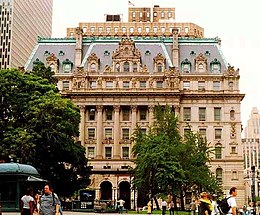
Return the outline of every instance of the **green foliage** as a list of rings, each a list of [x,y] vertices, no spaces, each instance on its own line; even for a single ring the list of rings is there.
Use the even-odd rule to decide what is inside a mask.
[[[167,106],[164,108],[157,106],[154,113],[154,123],[147,134],[142,133],[140,127],[137,127],[135,132],[132,138],[135,143],[132,150],[133,154],[136,158],[135,162],[136,166],[134,169],[135,180],[134,181],[136,187],[147,195],[155,196],[161,193],[165,194],[169,192],[177,194],[182,198],[183,191],[193,190],[192,189],[217,190],[218,188],[216,180],[212,177],[208,166],[210,150],[205,140],[197,133],[191,132],[187,132],[184,137],[181,136],[178,127],[178,121],[171,108]]]
[[[78,127],[80,120],[79,110],[69,99],[65,99],[60,96],[55,85],[51,84],[49,79],[44,79],[30,72],[23,74],[17,70],[13,69],[11,70],[0,70],[0,139],[1,143],[0,148],[0,156],[4,158],[13,157],[21,163],[29,163],[36,167],[40,173],[42,177],[53,183],[56,191],[63,195],[69,195],[84,185],[88,184],[89,170],[87,167],[87,160],[85,156],[85,150],[82,146],[75,144],[74,137],[78,135]]]

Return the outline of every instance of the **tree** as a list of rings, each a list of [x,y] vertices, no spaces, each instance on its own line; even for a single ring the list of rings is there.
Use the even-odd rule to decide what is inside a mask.
[[[133,140],[135,143],[133,147],[133,154],[136,158],[134,172],[135,178],[134,182],[136,187],[140,189],[148,195],[155,196],[160,193],[165,195],[170,191],[176,200],[177,195],[182,201],[186,191],[190,190],[195,187],[207,190],[216,189],[215,179],[211,176],[209,168],[207,164],[210,160],[209,158],[210,149],[208,146],[206,141],[198,134],[191,131],[186,134],[182,137],[178,128],[178,121],[172,109],[168,106],[165,107],[157,106],[154,113],[154,123],[147,134],[142,133],[142,130],[138,126],[133,136]],[[182,202],[182,207],[184,208],[183,200]]]
[[[15,69],[10,70],[0,70],[0,139],[1,143],[0,148],[0,156],[5,158],[12,157],[22,163],[29,163],[36,167],[42,177],[53,183],[56,191],[64,195],[69,195],[84,185],[88,184],[89,171],[85,154],[85,149],[81,146],[75,143],[75,137],[78,136],[78,127],[80,120],[79,110],[69,99],[65,99],[58,93],[55,85],[49,83],[49,79],[44,79],[32,73],[27,73],[23,74]],[[66,190],[63,189],[66,185]]]

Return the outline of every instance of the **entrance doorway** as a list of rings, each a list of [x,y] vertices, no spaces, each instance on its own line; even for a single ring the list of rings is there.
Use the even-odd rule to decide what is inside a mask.
[[[105,181],[101,183],[100,187],[101,189],[100,188],[101,194],[101,198],[99,199],[104,200],[112,200],[112,186],[111,182],[107,181]]]
[[[125,202],[124,207],[127,209],[131,209],[131,194],[130,183],[127,181],[122,181],[121,183],[120,181],[119,188],[119,199],[123,199]]]

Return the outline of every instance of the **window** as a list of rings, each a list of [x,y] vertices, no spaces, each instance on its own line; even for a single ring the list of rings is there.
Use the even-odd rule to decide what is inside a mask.
[[[115,27],[114,30],[115,33],[118,33],[118,29],[119,31],[118,27]]]
[[[140,27],[138,27],[138,33],[140,34],[142,32],[142,28]]]
[[[191,108],[189,107],[184,107],[183,110],[183,120],[186,121],[191,121]]]
[[[231,154],[236,154],[236,148],[237,147],[233,146],[231,148]]]
[[[232,171],[232,180],[238,180],[238,172],[236,171]]]
[[[112,116],[113,110],[109,108],[105,110],[107,111],[105,112],[106,114],[106,120],[112,120]]]
[[[222,146],[219,144],[215,146],[215,159],[222,159]]]
[[[129,29],[130,33],[133,33],[134,32],[134,28],[132,27]]]
[[[95,128],[88,128],[88,139],[95,139]]]
[[[140,88],[146,88],[146,81],[140,81]]]
[[[89,120],[91,121],[95,120],[95,111],[97,111],[93,108],[89,109]]]
[[[221,108],[214,108],[214,121],[221,121]]]
[[[137,72],[138,68],[137,63],[134,63],[133,66],[133,72]]]
[[[164,18],[165,14],[164,12],[161,12],[161,18]]]
[[[192,66],[188,63],[184,63],[183,65],[182,63],[182,71],[185,73],[190,73],[191,67]]]
[[[229,82],[228,84],[229,90],[232,90],[230,91],[234,90],[234,83],[233,82]]]
[[[222,137],[222,129],[215,129],[215,139],[221,139]]]
[[[189,29],[190,28],[186,27],[185,26],[184,31],[187,35],[189,33]]]
[[[157,72],[160,72],[160,74],[163,70],[163,65],[160,63],[158,63],[157,66]]]
[[[112,157],[112,147],[105,147],[105,158],[107,159],[111,159]]]
[[[156,83],[156,87],[159,88],[163,88],[163,81],[157,81]]]
[[[122,147],[122,155],[123,159],[129,159],[129,147]]]
[[[93,147],[88,147],[87,150],[88,148],[87,152],[88,151],[87,157],[91,159],[93,159],[95,155],[95,148]]]
[[[69,90],[69,81],[63,81],[62,84],[63,85],[62,88],[64,90]]]
[[[151,28],[147,27],[145,29],[146,33],[149,33],[150,29]]]
[[[123,84],[123,88],[129,88],[129,81],[124,81]]]
[[[154,12],[154,17],[157,17],[157,12]]]
[[[206,108],[202,107],[199,107],[199,121],[206,121]]]
[[[123,27],[122,29],[123,33],[126,33],[126,27]]]
[[[142,134],[146,134],[147,130],[146,128],[141,128],[141,132]]]
[[[115,66],[116,70],[116,72],[120,72],[120,64],[118,62]]]
[[[63,64],[63,72],[66,73],[70,73],[72,68],[72,65],[70,64]]]
[[[230,112],[230,120],[234,120],[235,118],[235,112],[236,111],[232,110]]]
[[[199,81],[198,84],[198,90],[201,91],[205,91],[205,81]]]
[[[113,81],[106,81],[106,88],[113,88]]]
[[[184,136],[188,135],[191,131],[191,129],[189,128],[184,128]]]
[[[200,128],[199,131],[200,135],[204,138],[206,138],[206,129],[204,128]]]
[[[212,72],[215,73],[220,73],[220,64],[215,63],[215,64],[212,65]]]
[[[129,128],[123,128],[122,131],[122,139],[129,139]]]
[[[98,30],[100,34],[101,34],[103,30],[102,27],[99,27]]]
[[[105,139],[112,139],[112,128],[105,128]]]
[[[129,72],[130,70],[129,62],[125,62],[124,65],[124,72]]]
[[[143,15],[141,11],[140,13],[140,17],[141,19]]]
[[[136,17],[136,13],[134,11],[132,14],[133,19],[134,18]]]
[[[92,88],[96,88],[96,81],[90,81],[89,83],[89,87]]]
[[[145,107],[141,107],[139,111],[140,111],[140,121],[146,121],[147,119],[147,108]]]
[[[223,176],[223,173],[222,168],[217,168],[216,171],[216,178],[218,182],[222,183],[223,179],[222,180]]]
[[[153,29],[155,34],[156,32],[157,34],[158,29],[159,28],[155,27]]]
[[[220,82],[218,81],[214,81],[213,84],[213,91],[219,91],[220,89]]]
[[[96,70],[96,64],[94,63],[92,63],[90,67],[90,71],[93,72],[97,71]]]
[[[93,27],[91,27],[91,33],[93,34],[95,30],[95,28]]]
[[[199,64],[198,68],[198,72],[201,72],[199,73],[204,72],[204,65],[203,64]]]
[[[168,12],[168,18],[171,18],[172,17],[172,13],[170,12]]]
[[[87,29],[86,27],[83,27],[83,33],[86,33]]]
[[[122,111],[122,120],[125,121],[129,121],[130,119],[129,115],[130,113],[129,109],[123,108]]]
[[[185,90],[189,90],[190,88],[190,82],[188,81],[184,81],[183,84],[183,89]]]
[[[165,27],[162,27],[161,30],[162,33],[165,33]]]

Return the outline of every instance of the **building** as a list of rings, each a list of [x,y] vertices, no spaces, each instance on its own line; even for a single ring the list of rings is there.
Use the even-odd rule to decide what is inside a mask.
[[[245,138],[260,138],[260,114],[257,108],[258,107],[253,107],[251,113],[249,120],[247,121],[247,125],[245,129]]]
[[[86,149],[89,162],[93,172],[90,187],[96,190],[97,199],[116,200],[123,197],[126,208],[135,208],[137,204],[136,192],[130,189],[132,177],[128,169],[132,166],[133,158],[131,154],[132,143],[129,139],[137,123],[146,132],[153,120],[153,107],[158,104],[163,105],[171,105],[179,119],[182,134],[188,129],[187,122],[191,125],[193,130],[205,135],[214,151],[210,165],[212,171],[223,186],[223,190],[227,193],[232,186],[237,186],[239,194],[237,201],[240,207],[245,202],[243,172],[244,168],[241,139],[240,104],[244,96],[239,90],[239,70],[228,65],[221,51],[221,43],[219,38],[204,38],[204,29],[192,23],[181,23],[173,22],[175,9],[170,8],[161,10],[155,5],[153,16],[160,17],[165,16],[166,10],[169,19],[148,19],[151,13],[148,8],[129,8],[129,22],[123,22],[119,15],[112,15],[103,23],[80,23],[78,28],[67,28],[67,38],[61,39],[49,39],[39,38],[37,46],[26,65],[25,69],[30,70],[37,64],[42,63],[52,68],[58,79],[58,86],[62,95],[69,98],[79,106],[81,115],[80,132],[79,140]],[[146,13],[146,21],[138,20]]]
[[[23,67],[27,61],[33,49],[37,43],[37,36],[46,37],[51,37],[52,27],[52,10],[53,0],[9,0],[0,0],[0,65],[0,69],[3,69],[17,67]]]

